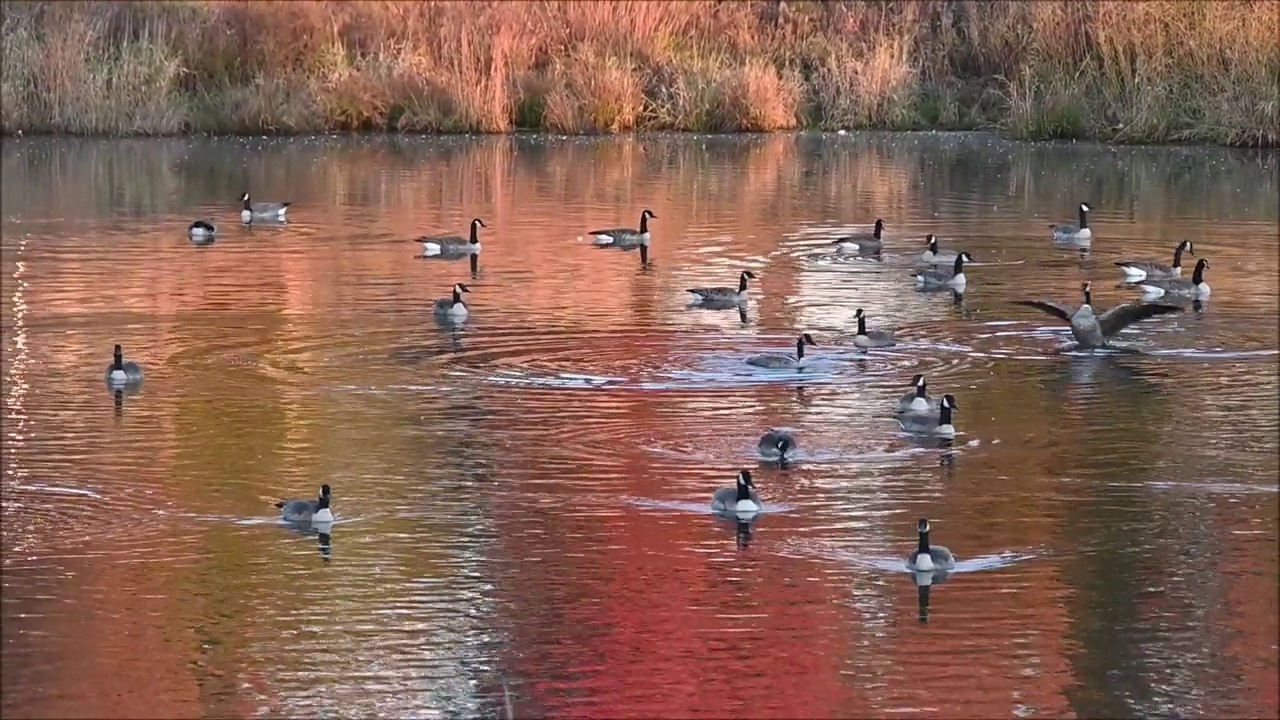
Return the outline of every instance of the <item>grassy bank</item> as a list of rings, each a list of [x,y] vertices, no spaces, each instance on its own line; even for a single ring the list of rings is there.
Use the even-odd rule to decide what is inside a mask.
[[[1274,40],[1280,14],[1277,2],[901,1],[870,3],[722,2],[413,2],[3,2],[3,78],[0,125],[5,133],[149,134],[379,130],[418,132],[501,132],[524,128],[570,133],[618,132],[631,130],[764,131],[800,128],[949,129],[999,127],[1020,138],[1093,138],[1122,142],[1194,142],[1280,146],[1280,49]]]

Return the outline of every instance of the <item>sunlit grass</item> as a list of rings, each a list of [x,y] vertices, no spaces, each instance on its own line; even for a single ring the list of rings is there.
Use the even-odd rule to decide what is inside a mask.
[[[1095,138],[1126,142],[1192,141],[1237,145],[1280,145],[1280,45],[1266,28],[1280,27],[1280,3],[1265,0],[1227,2],[1024,0],[990,3],[933,0],[877,3],[694,2],[4,2],[0,127],[7,133],[147,134],[359,130],[423,132],[503,132],[522,127],[581,134],[652,129],[734,132],[814,128],[1002,128],[1020,138]]]

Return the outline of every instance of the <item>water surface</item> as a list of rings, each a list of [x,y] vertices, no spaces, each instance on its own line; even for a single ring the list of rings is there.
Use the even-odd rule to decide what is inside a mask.
[[[1215,150],[1008,143],[983,134],[842,136],[115,141],[6,138],[3,153],[3,712],[6,717],[118,716],[565,717],[1276,717],[1278,460],[1277,155]],[[1125,259],[1168,260],[1181,237],[1212,261],[1210,301],[1124,333],[1142,354],[1056,354],[1067,328],[1010,300],[1039,297],[1074,304],[1087,279],[1101,308],[1137,299],[1112,263]],[[915,371],[957,398],[959,436],[950,448],[902,435],[889,411]],[[909,275],[927,232],[977,257],[965,295],[917,292]],[[914,546],[915,519],[925,517],[963,565],[923,591],[899,563]],[[416,259],[415,235],[465,232],[472,216],[488,223],[476,275],[463,263]],[[709,494],[748,467],[773,511],[739,525],[709,513]],[[324,537],[280,525],[271,504],[280,497],[309,497],[329,482],[339,520]],[[592,247],[586,230],[637,223],[642,208],[654,210],[651,268],[634,253]],[[734,284],[744,268],[759,276],[744,312],[689,309],[683,288]],[[832,256],[830,238],[886,219],[886,249],[878,259]],[[771,425],[794,428],[802,453],[786,470],[759,463],[754,442]],[[744,363],[752,353],[790,351],[800,331],[819,341],[804,372],[759,370]],[[101,376],[116,342],[148,372],[140,391],[113,396]],[[1092,251],[1054,246],[1047,225],[1072,219],[1080,200],[1094,206]],[[239,225],[236,199],[247,187],[258,200],[293,201],[288,225]],[[857,307],[903,342],[863,355],[847,343]],[[472,315],[460,328],[436,323],[429,305],[465,281]],[[221,226],[214,244],[193,247],[184,228],[199,216]]]

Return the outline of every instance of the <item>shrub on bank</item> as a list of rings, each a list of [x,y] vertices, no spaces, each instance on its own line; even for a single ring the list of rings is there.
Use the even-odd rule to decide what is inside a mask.
[[[999,127],[1020,138],[1093,138],[1123,142],[1189,141],[1234,145],[1280,145],[1276,79],[1280,74],[1280,47],[1270,29],[1280,27],[1280,4],[1263,0],[1202,3],[1149,0],[1144,2],[896,0],[878,3],[730,2],[419,2],[2,2],[3,83],[0,89],[0,128],[6,133],[130,134],[307,132],[362,130],[421,132],[502,132],[525,128],[567,133],[622,132],[641,129],[722,132],[794,129],[960,129]]]

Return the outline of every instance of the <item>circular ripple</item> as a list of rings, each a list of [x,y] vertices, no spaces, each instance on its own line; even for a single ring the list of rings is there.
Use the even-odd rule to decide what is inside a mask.
[[[614,388],[657,391],[730,389],[766,384],[811,385],[885,382],[895,386],[915,372],[936,373],[943,370],[959,348],[943,344],[905,342],[895,347],[862,352],[844,340],[811,349],[803,370],[757,368],[745,360],[760,353],[792,353],[793,335],[752,336],[694,335],[639,329],[622,329],[605,331],[559,330],[531,332],[486,333],[473,344],[447,356],[447,366],[438,371],[443,378],[478,378],[490,384],[508,387],[570,389]]]

